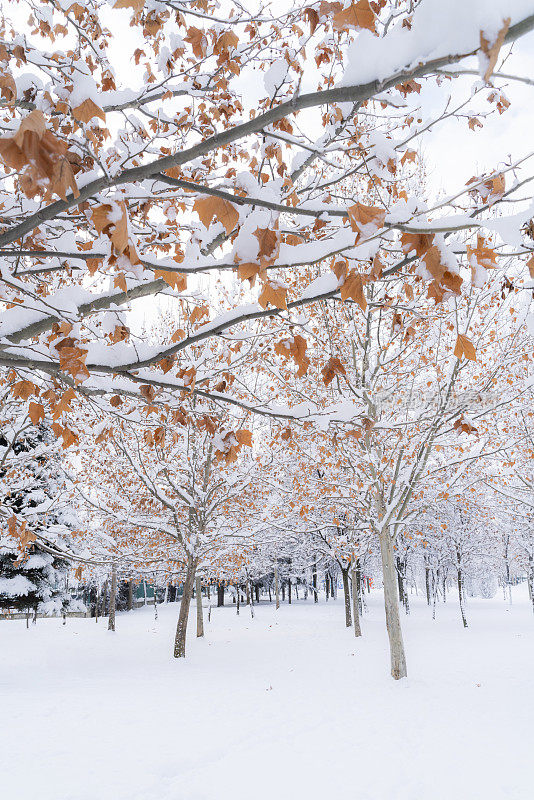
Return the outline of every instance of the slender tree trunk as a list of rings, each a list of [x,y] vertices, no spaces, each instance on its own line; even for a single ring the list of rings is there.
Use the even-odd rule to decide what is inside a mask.
[[[362,635],[359,616],[359,591],[358,570],[354,564],[351,571],[352,595],[352,608],[354,628],[355,637],[359,637]]]
[[[396,569],[395,570],[393,543],[388,529],[381,531],[379,535],[383,575],[385,612],[386,616],[386,625],[389,639],[391,663],[391,674],[394,679],[400,679],[407,675],[406,661],[400,621]]]
[[[324,579],[325,577],[325,598],[327,602],[329,600],[330,592],[330,577],[328,572],[325,572]]]
[[[279,609],[280,605],[280,595],[279,578],[279,574],[278,565],[276,562],[274,570],[275,590],[275,597],[276,609]]]
[[[206,590],[207,588],[207,599],[209,600],[211,599],[210,590],[210,584],[208,581],[207,585]]]
[[[133,591],[134,585],[133,580],[130,580],[128,584],[128,595],[127,610],[129,611],[133,609]]]
[[[464,628],[467,628],[468,626],[464,609],[463,598],[463,584],[461,568],[458,565],[457,572],[457,582],[458,588],[459,602],[462,620]]]
[[[217,607],[220,607],[224,606],[224,584],[222,583],[218,583],[217,588]]]
[[[202,604],[201,581],[200,575],[196,575],[196,599],[197,621],[197,638],[204,636],[203,613]]]
[[[116,605],[117,583],[117,569],[116,564],[114,561],[112,565],[109,609],[108,624],[108,630],[115,631],[116,627],[115,625],[116,621]]]
[[[532,555],[529,555],[529,571],[527,579],[530,599],[532,604],[533,611],[534,613],[534,559]]]
[[[255,588],[256,600],[256,604],[259,604],[260,600],[260,589],[259,584],[256,584]]]
[[[344,595],[345,619],[346,627],[350,628],[352,626],[351,611],[350,605],[351,605],[350,597],[349,578],[349,566],[345,567],[341,567],[342,575],[342,579]]]
[[[425,564],[425,584],[427,604],[429,607],[431,604],[431,598],[430,575],[430,566],[427,564]]]
[[[317,576],[317,566],[316,562],[314,562],[313,567],[312,577],[312,581],[314,597],[314,603],[318,603]]]
[[[236,614],[239,615],[240,607],[240,588],[238,585],[237,589],[236,598]]]
[[[245,586],[246,594],[246,605],[250,605],[251,600],[249,580],[247,578]]]
[[[285,601],[285,583],[283,580],[281,586],[282,602]]]
[[[186,635],[190,604],[192,596],[197,562],[192,558],[188,556],[186,576],[184,584],[176,632],[174,647],[174,658],[181,658],[185,657],[186,651]]]
[[[292,583],[290,579],[288,582],[288,603],[291,604],[292,602]]]

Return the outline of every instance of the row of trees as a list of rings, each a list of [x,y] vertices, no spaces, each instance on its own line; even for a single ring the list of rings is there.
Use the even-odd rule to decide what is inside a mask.
[[[431,531],[463,525],[464,499],[491,493],[493,514],[506,515],[506,526],[530,531],[532,435],[532,330],[528,322],[534,272],[530,153],[503,158],[447,196],[431,193],[422,155],[426,138],[451,123],[476,137],[511,104],[503,88],[530,80],[498,66],[515,42],[534,28],[534,17],[523,0],[465,6],[430,0],[344,0],[278,9],[229,3],[224,15],[212,0],[101,3],[89,0],[73,4],[6,3],[0,18],[0,163],[4,173],[0,191],[0,365],[6,425],[14,412],[25,425],[44,426],[64,449],[62,471],[77,518],[75,542],[53,539],[26,513],[9,503],[10,483],[2,507],[10,543],[23,555],[38,547],[85,570],[100,569],[127,577],[179,575],[184,587],[173,653],[184,656],[188,612],[196,580],[242,583],[261,557],[272,572],[280,557],[337,563],[345,588],[358,582],[358,560],[379,551],[393,677],[406,675],[398,591],[409,540],[430,553]],[[130,22],[127,55],[112,44]],[[6,438],[5,451],[14,454],[17,437]],[[17,33],[26,10],[29,16],[26,35]]]

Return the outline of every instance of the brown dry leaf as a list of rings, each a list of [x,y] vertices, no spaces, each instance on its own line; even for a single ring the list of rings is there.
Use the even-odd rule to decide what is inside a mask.
[[[306,339],[300,335],[296,335],[289,339],[283,340],[275,344],[274,348],[275,352],[285,358],[291,357],[299,367],[296,377],[301,377],[306,374],[310,361],[306,355],[307,345]]]
[[[187,287],[187,277],[184,273],[161,270],[155,270],[154,275],[154,279],[162,278],[170,287],[179,292],[185,291]]]
[[[479,119],[476,117],[470,117],[468,121],[468,126],[473,132],[478,127],[482,128],[483,126]]]
[[[219,54],[229,50],[231,48],[236,48],[239,43],[239,39],[237,35],[232,31],[225,31],[216,41],[214,47],[214,53]]]
[[[31,381],[27,380],[20,380],[13,385],[11,390],[14,397],[19,398],[23,400],[27,400],[31,395],[37,395],[37,388]]]
[[[204,318],[209,316],[209,309],[205,306],[196,306],[190,315],[189,320],[191,324],[195,324]]]
[[[25,133],[35,133],[40,139],[46,131],[46,121],[43,113],[38,109],[34,109],[28,116],[23,119],[19,128],[13,139],[14,143],[20,148],[23,149]]]
[[[263,287],[258,299],[258,302],[265,310],[269,304],[281,310],[287,310],[287,288],[274,283],[266,282]]]
[[[408,162],[416,162],[417,152],[413,150],[407,149],[404,153],[401,158],[401,164],[403,165]]]
[[[228,234],[230,234],[239,220],[239,215],[233,204],[226,200],[216,197],[198,198],[194,204],[193,208],[197,213],[204,226],[208,228],[214,218],[221,222],[225,228]]]
[[[441,253],[438,248],[434,245],[427,250],[421,259],[425,265],[428,271],[437,282],[441,281],[447,267],[441,262]]]
[[[138,13],[143,9],[145,4],[145,0],[117,0],[113,6],[113,8],[119,9],[122,8],[130,8]]]
[[[401,233],[401,248],[405,254],[407,254],[414,250],[419,258],[431,247],[434,239],[434,234],[414,234],[406,232]]]
[[[195,27],[189,27],[187,34],[184,38],[185,41],[190,43],[192,47],[194,55],[201,60],[206,55],[208,42],[203,30]]]
[[[106,117],[105,113],[92,99],[88,98],[78,106],[72,109],[72,114],[75,119],[86,124],[94,117],[97,117],[106,122]]]
[[[45,414],[43,405],[41,403],[29,402],[28,414],[31,420],[34,425],[39,425],[41,421],[45,419]]]
[[[257,263],[248,262],[238,265],[237,271],[239,279],[243,281],[248,280],[251,287],[255,284],[256,277],[258,276],[262,279],[266,279],[266,269]]]
[[[353,0],[349,6],[343,10],[336,13],[333,17],[333,26],[335,30],[340,31],[352,28],[357,30],[368,29],[375,33],[375,15],[370,5],[369,0]]]
[[[347,211],[352,230],[359,234],[362,233],[367,226],[372,226],[374,231],[383,225],[385,219],[386,211],[378,207],[367,206],[363,204],[357,203],[347,209]],[[370,231],[365,231],[368,235]]]
[[[270,258],[274,257],[278,250],[280,242],[280,235],[278,231],[271,229],[263,229],[257,228],[253,235],[258,239],[259,245],[258,257]]]
[[[346,372],[342,363],[338,357],[331,357],[322,370],[323,379],[325,386],[328,386],[332,381],[336,375],[346,376]]]
[[[460,360],[463,356],[469,360],[476,361],[476,353],[475,348],[471,340],[464,335],[458,333],[458,335],[454,351],[454,355]]]
[[[305,8],[304,11],[304,16],[307,17],[310,27],[310,35],[313,35],[316,29],[319,22],[319,14],[315,9],[311,8]]]
[[[246,429],[242,429],[235,432],[235,436],[240,445],[244,445],[252,448],[252,432]]]
[[[488,64],[483,77],[486,82],[488,81],[492,74],[496,64],[500,50],[502,46],[510,24],[511,19],[508,17],[503,20],[503,25],[499,31],[495,40],[491,45],[481,30],[480,35],[480,46],[483,53],[488,59]]]
[[[361,310],[365,312],[367,308],[367,302],[363,290],[364,282],[361,274],[355,272],[355,270],[351,270],[347,276],[343,285],[341,286],[340,293],[342,300],[352,299],[360,306]]]
[[[16,84],[14,79],[10,72],[5,72],[0,75],[0,96],[5,100],[7,105],[12,105],[16,102],[17,93]]]
[[[534,280],[534,255],[530,257],[530,258],[527,262],[527,266],[529,270],[530,277]]]
[[[497,256],[494,249],[486,246],[484,237],[478,235],[477,240],[477,246],[474,248],[467,245],[466,250],[468,261],[473,256],[480,265],[487,269],[494,267],[496,263]]]

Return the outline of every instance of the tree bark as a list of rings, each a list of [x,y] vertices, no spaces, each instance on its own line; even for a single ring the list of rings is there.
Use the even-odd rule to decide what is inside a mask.
[[[220,607],[224,606],[224,584],[222,583],[218,583],[217,588],[217,607]]]
[[[278,565],[276,562],[274,570],[275,590],[275,595],[276,609],[279,609],[280,605],[280,597],[279,576]]]
[[[359,616],[359,591],[358,570],[354,564],[351,571],[352,595],[352,606],[354,629],[355,637],[359,637],[362,635]]]
[[[192,558],[188,556],[186,576],[184,584],[174,644],[174,658],[181,658],[185,657],[186,651],[186,635],[190,604],[192,596],[197,562]]]
[[[292,602],[292,584],[290,579],[288,582],[288,603],[291,604]]]
[[[346,627],[350,628],[352,625],[350,602],[349,574],[349,573],[349,567],[341,567],[344,596],[345,616],[345,621]]]
[[[129,611],[133,609],[133,589],[134,585],[133,580],[130,580],[128,584],[128,597],[127,610]]]
[[[116,615],[116,605],[117,583],[117,569],[116,564],[114,561],[112,565],[109,609],[108,622],[108,630],[115,631]]]
[[[317,565],[315,561],[313,565],[312,577],[312,581],[314,597],[314,603],[318,603],[317,578]]]
[[[245,586],[246,592],[246,605],[250,605],[251,600],[249,580],[247,579]]]
[[[196,575],[196,599],[197,621],[197,638],[204,636],[203,613],[202,604],[201,581],[200,575]]]
[[[388,529],[380,531],[379,536],[383,575],[385,612],[386,616],[386,625],[389,639],[392,677],[397,680],[407,676],[406,661],[400,621],[397,577],[394,560],[393,543]]]
[[[457,572],[457,582],[458,588],[459,602],[462,620],[464,629],[468,627],[468,625],[464,609],[463,598],[463,585],[461,568],[458,565]]]

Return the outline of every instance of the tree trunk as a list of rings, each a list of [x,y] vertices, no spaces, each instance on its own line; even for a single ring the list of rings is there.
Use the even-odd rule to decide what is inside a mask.
[[[240,607],[240,588],[241,587],[237,586],[236,599],[236,614],[239,615]]]
[[[117,584],[117,569],[116,564],[114,561],[112,565],[109,609],[108,624],[108,630],[115,631],[116,604]]]
[[[281,586],[282,601],[285,601],[285,583],[283,580]]]
[[[345,618],[346,627],[350,628],[352,624],[350,602],[349,574],[349,567],[344,567],[346,568],[341,567],[344,596]]]
[[[359,591],[358,570],[354,564],[351,571],[352,595],[352,610],[355,636],[358,637],[362,635],[359,616]]]
[[[255,587],[256,603],[259,604],[260,600],[260,589],[259,584],[256,584]]]
[[[222,583],[218,583],[217,586],[217,607],[221,607],[224,606],[224,584]]]
[[[290,579],[288,582],[288,603],[291,604],[292,602],[292,584]]]
[[[186,635],[190,604],[192,596],[197,562],[188,556],[186,576],[183,588],[183,593],[181,601],[174,646],[174,658],[185,658],[186,650]]]
[[[534,559],[532,555],[529,555],[529,571],[527,581],[528,582],[529,594],[532,605],[533,611],[534,613]]]
[[[391,663],[391,675],[396,680],[407,676],[406,662],[400,621],[396,571],[395,567],[393,544],[389,530],[382,530],[379,535],[381,556],[383,572],[384,598],[387,631],[389,639]]]
[[[325,572],[324,576],[325,582],[325,598],[327,602],[329,600],[330,592],[330,582],[329,573]]]
[[[275,595],[276,609],[279,609],[280,605],[280,596],[279,577],[278,564],[275,564],[274,572],[275,588]]]
[[[128,584],[128,595],[127,610],[129,611],[133,609],[133,591],[134,585],[133,580],[130,580]]]
[[[427,564],[425,564],[425,585],[426,591],[427,605],[430,606],[431,604],[431,599],[430,576],[430,566]]]
[[[468,627],[468,625],[464,609],[463,598],[463,593],[462,572],[459,566],[457,569],[457,582],[458,588],[459,602],[462,620],[464,629]]]
[[[251,600],[250,591],[250,587],[248,579],[247,580],[245,585],[246,593],[246,605],[250,605]]]
[[[202,604],[201,581],[200,575],[196,575],[196,599],[197,621],[197,638],[204,636],[203,613]]]
[[[317,578],[317,565],[315,561],[313,565],[312,577],[312,581],[314,597],[314,603],[318,603]]]

